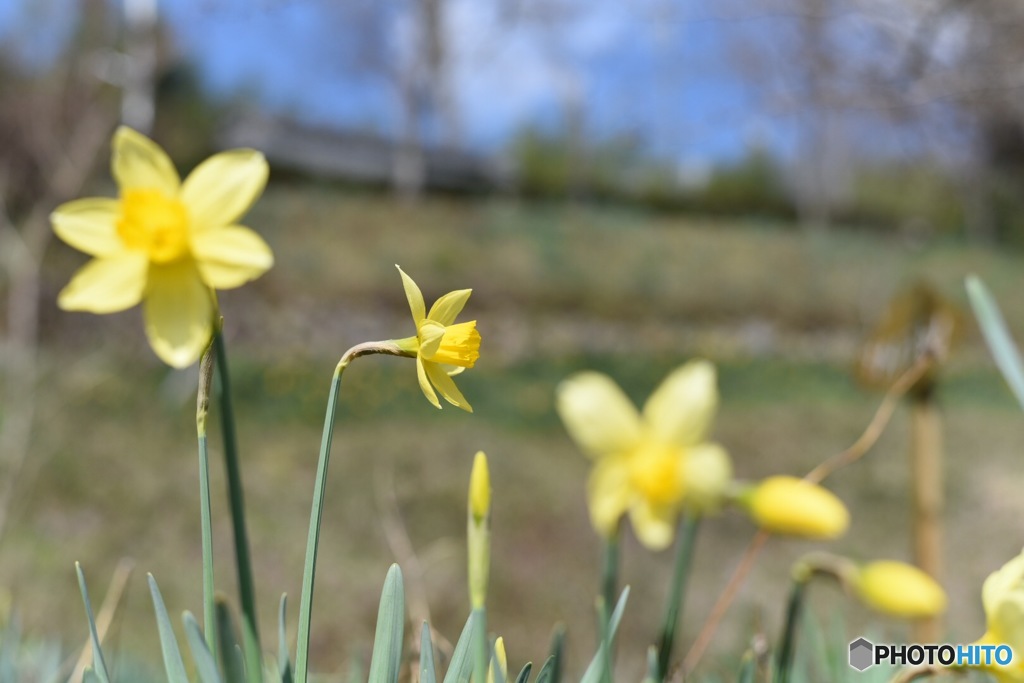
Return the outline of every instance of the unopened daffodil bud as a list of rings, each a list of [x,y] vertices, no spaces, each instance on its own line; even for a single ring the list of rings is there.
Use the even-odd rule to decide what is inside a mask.
[[[489,577],[490,547],[490,501],[491,493],[488,464],[484,452],[478,452],[475,457],[470,479],[467,532],[469,589],[472,607],[475,609],[484,607]]]
[[[879,612],[900,618],[918,618],[935,616],[944,612],[947,605],[947,597],[941,586],[930,576],[918,568],[905,563],[894,561],[875,561],[859,569],[854,578],[854,587],[858,596],[866,605]]]
[[[772,533],[796,536],[812,539],[834,539],[845,533],[849,524],[849,514],[844,504],[830,491],[813,483],[790,476],[774,476],[766,479],[745,493],[740,500],[755,523],[765,530]]]
[[[487,683],[506,683],[508,676],[508,669],[506,653],[503,638],[499,636],[494,643],[494,647],[493,654],[487,676]]]

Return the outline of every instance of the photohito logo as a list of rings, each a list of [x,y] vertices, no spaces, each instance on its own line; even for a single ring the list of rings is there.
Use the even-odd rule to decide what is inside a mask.
[[[849,665],[859,671],[863,671],[877,664],[903,665],[962,666],[1007,666],[1013,659],[1013,650],[1007,645],[984,645],[976,644],[962,645],[940,644],[874,644],[861,636],[849,644]]]

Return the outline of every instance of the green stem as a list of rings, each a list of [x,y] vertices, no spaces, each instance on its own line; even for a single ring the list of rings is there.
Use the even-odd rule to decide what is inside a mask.
[[[673,575],[659,649],[659,680],[666,680],[679,617],[682,612],[686,585],[689,576],[699,519],[696,515],[686,515],[681,522]]]
[[[323,430],[315,482],[306,550],[301,593],[296,650],[295,683],[307,683],[311,617],[316,564],[331,445],[338,397],[343,373],[351,361],[360,356],[379,353],[402,356],[407,355],[392,342],[371,342],[355,346],[344,354],[335,369],[329,394]]]
[[[795,580],[790,594],[787,608],[785,626],[780,643],[778,659],[776,670],[775,683],[787,683],[793,661],[793,656],[795,649],[796,629],[802,610],[806,585],[805,581]]]
[[[486,608],[476,606],[473,610],[474,636],[474,666],[473,683],[486,683],[487,677],[490,646],[487,635],[486,616]]]
[[[217,640],[216,609],[214,599],[214,577],[212,527],[208,448],[206,428],[206,419],[208,412],[210,387],[212,382],[214,358],[209,347],[202,357],[198,384],[196,421],[197,427],[199,476],[201,516],[203,602],[204,632],[207,645],[215,660],[217,656]]]
[[[620,548],[618,530],[615,535],[605,539],[602,568],[601,593],[609,615],[617,600],[617,590],[620,559]]]
[[[244,618],[248,621],[255,641],[259,643],[258,616],[256,605],[252,565],[246,523],[243,487],[239,462],[236,431],[226,347],[221,329],[214,336],[217,375],[221,388],[218,394],[223,440],[229,501],[230,505],[239,593]]]

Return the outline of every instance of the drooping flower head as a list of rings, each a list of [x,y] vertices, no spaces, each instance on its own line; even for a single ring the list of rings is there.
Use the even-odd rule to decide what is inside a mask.
[[[590,515],[596,530],[605,537],[614,537],[621,517],[627,512],[638,537],[648,548],[661,549],[671,544],[678,516],[685,506],[700,514],[718,506],[732,477],[731,464],[723,447],[705,440],[718,402],[714,366],[706,361],[692,361],[673,371],[651,395],[640,414],[614,381],[601,373],[586,371],[569,378],[558,388],[557,409],[572,439],[595,463],[588,485]]]
[[[983,584],[982,597],[987,629],[978,642],[985,645],[1009,645],[1013,651],[1012,661],[1006,666],[993,666],[988,670],[1002,683],[1024,683],[1024,551],[988,577]]]
[[[112,313],[143,303],[146,333],[154,352],[171,367],[185,367],[196,361],[212,337],[216,309],[215,290],[235,288],[260,276],[273,265],[273,256],[268,246],[254,231],[236,224],[264,190],[269,170],[262,153],[247,148],[218,153],[201,164],[182,182],[166,153],[152,141],[128,127],[120,127],[113,137],[112,173],[119,189],[119,198],[85,198],[62,204],[50,215],[55,233],[68,244],[94,257],[59,294],[58,305],[66,310]]]
[[[472,413],[472,407],[457,388],[451,377],[473,367],[479,356],[481,338],[474,321],[455,323],[455,319],[462,310],[471,293],[471,289],[456,290],[440,297],[427,312],[422,294],[418,286],[400,267],[396,266],[400,272],[405,291],[417,332],[416,336],[400,340],[395,342],[403,351],[416,357],[418,378],[421,389],[429,402],[440,410],[441,405],[437,397],[437,392],[451,404]]]

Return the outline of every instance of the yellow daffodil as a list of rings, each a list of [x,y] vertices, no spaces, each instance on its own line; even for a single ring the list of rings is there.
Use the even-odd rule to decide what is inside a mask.
[[[244,148],[217,154],[200,164],[183,182],[165,152],[147,137],[121,126],[113,137],[112,173],[119,189],[119,198],[85,198],[62,204],[50,216],[56,234],[69,245],[93,257],[59,294],[58,305],[65,310],[112,313],[143,303],[146,333],[154,351],[166,364],[184,368],[197,360],[212,336],[216,310],[215,289],[232,289],[260,276],[274,263],[269,246],[254,232],[236,223],[263,191],[269,171],[262,153]]]
[[[558,389],[557,409],[571,437],[586,454],[596,460],[587,491],[592,522],[600,534],[611,538],[616,532],[620,518],[627,512],[639,539],[650,549],[663,549],[671,543],[679,514],[685,506],[698,514],[718,507],[731,478],[731,464],[723,447],[705,440],[718,403],[714,365],[704,361],[692,361],[673,371],[651,395],[640,414],[613,380],[598,372],[582,372],[563,382]]]
[[[849,514],[845,506],[836,496],[826,489],[807,481],[787,476],[774,476],[766,479],[747,492],[740,501],[747,509],[752,519],[765,530],[773,533],[791,535],[814,539],[832,539],[842,535],[849,526]]]
[[[984,645],[1009,645],[1013,651],[1012,661],[1006,666],[993,665],[986,669],[995,676],[1000,683],[1024,683],[1024,552],[994,572],[985,580],[982,590],[982,600],[986,618],[987,630],[977,643]]]
[[[478,358],[481,339],[475,320],[456,324],[455,319],[462,310],[472,291],[468,289],[454,291],[440,297],[427,312],[421,291],[414,281],[398,267],[417,332],[416,336],[394,341],[402,351],[416,358],[419,384],[426,398],[437,408],[442,408],[434,389],[451,404],[472,413],[472,408],[456,386],[451,377],[473,367]]]
[[[854,575],[853,584],[859,598],[868,606],[882,613],[901,618],[917,618],[937,616],[945,611],[947,604],[946,594],[939,584],[930,576],[918,568],[902,562],[892,561],[875,561],[861,568]]]

